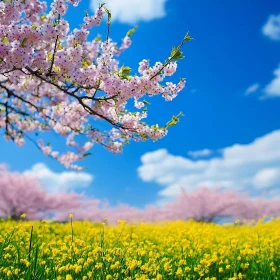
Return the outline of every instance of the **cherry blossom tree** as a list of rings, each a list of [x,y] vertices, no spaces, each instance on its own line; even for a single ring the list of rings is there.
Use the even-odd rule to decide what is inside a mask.
[[[81,207],[81,202],[82,196],[74,193],[66,194],[67,193],[53,194],[47,194],[35,178],[22,174],[14,172],[9,172],[3,165],[0,169],[0,216],[5,218],[9,217],[12,219],[18,220],[22,214],[26,214],[28,219],[41,219],[50,217],[60,211],[68,211],[69,214],[73,208],[74,209]]]
[[[172,219],[180,219],[184,220],[189,219],[193,219],[197,221],[208,222],[217,222],[223,219],[233,220],[234,219],[253,219],[258,220],[265,216],[270,217],[275,217],[280,215],[280,201],[267,199],[260,197],[251,197],[246,193],[238,192],[233,190],[211,189],[206,187],[202,187],[197,190],[192,192],[187,192],[183,190],[174,202],[166,204],[163,210],[165,213],[165,218],[169,220]]]
[[[120,220],[125,220],[131,223],[144,221],[151,222],[173,220],[187,220],[191,219],[203,222],[218,222],[226,218],[229,220],[240,219],[253,219],[258,220],[265,216],[269,217],[275,217],[280,216],[280,200],[276,199],[272,200],[261,197],[251,198],[246,194],[231,190],[211,189],[204,187],[192,192],[182,191],[178,197],[172,202],[167,203],[160,207],[153,205],[149,205],[143,209],[123,204],[112,207],[108,202],[75,193],[59,193],[53,194],[47,193],[36,178],[28,175],[15,172],[11,172],[4,166],[0,164],[0,216],[5,218],[10,217],[13,219],[18,220],[23,213],[27,214],[28,219],[51,219],[57,221],[68,221],[70,213],[74,214],[75,220],[86,220],[100,222],[107,218],[109,223],[116,223]]]
[[[128,31],[119,45],[110,39],[111,14],[102,3],[94,15],[86,14],[80,27],[70,31],[69,23],[64,19],[69,4],[77,7],[79,0],[54,0],[48,13],[46,2],[38,0],[12,0],[8,1],[0,0],[0,126],[4,131],[4,137],[20,146],[25,144],[26,139],[31,139],[45,155],[53,157],[68,168],[81,169],[75,162],[82,159],[89,154],[89,149],[96,143],[100,144],[110,151],[115,152],[120,152],[125,144],[132,140],[137,141],[151,139],[155,141],[165,136],[169,127],[177,123],[181,114],[175,116],[165,125],[148,125],[145,121],[149,102],[144,99],[160,94],[167,102],[173,100],[185,86],[185,80],[181,79],[177,84],[168,81],[164,83],[165,78],[174,74],[177,68],[177,60],[183,58],[181,46],[192,39],[187,33],[180,44],[172,49],[171,53],[164,63],[158,62],[152,65],[146,58],[139,63],[138,74],[133,72],[129,66],[119,66],[118,56],[132,44],[131,36],[134,32],[135,28]],[[40,136],[44,132],[52,131],[64,137],[69,148],[67,152],[58,152],[50,143],[46,143]],[[108,31],[103,41],[99,35],[93,40],[87,40],[92,27],[99,25],[105,15],[107,19]],[[82,135],[83,142],[75,141],[78,135]],[[134,102],[134,109],[127,103]],[[100,125],[100,120],[109,125]]]
[[[75,219],[80,220],[88,220],[97,222],[101,222],[107,217],[109,223],[117,223],[118,220],[125,220],[130,223],[143,221],[148,222],[152,222],[174,220],[187,220],[191,219],[202,222],[218,222],[239,219],[253,219],[258,220],[265,216],[270,217],[276,217],[280,215],[280,200],[270,200],[259,197],[251,198],[246,194],[228,190],[212,189],[204,187],[192,192],[188,192],[182,191],[180,195],[176,198],[174,202],[170,202],[161,207],[157,207],[152,205],[148,206],[144,209],[141,209],[123,204],[113,207],[98,200],[93,203],[89,200],[79,208],[73,210]],[[63,221],[68,219],[68,212],[59,212],[55,219]]]

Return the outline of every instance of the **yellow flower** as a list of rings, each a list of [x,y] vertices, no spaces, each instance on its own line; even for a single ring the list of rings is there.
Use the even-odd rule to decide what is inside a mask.
[[[178,268],[176,272],[177,277],[178,276],[182,276],[183,274],[183,272],[181,268]]]
[[[77,274],[81,272],[82,268],[82,266],[80,265],[75,265],[75,273]]]
[[[72,219],[73,219],[73,214],[69,214],[69,218]]]
[[[169,263],[165,263],[164,266],[164,270],[166,271],[170,269],[171,267]]]
[[[20,262],[21,263],[25,265],[27,267],[28,267],[32,264],[27,260],[25,259],[21,259]]]
[[[247,268],[248,268],[250,264],[249,263],[245,263],[244,267]]]
[[[27,215],[28,214],[24,213],[20,215],[20,218],[24,219],[24,217],[25,219]]]

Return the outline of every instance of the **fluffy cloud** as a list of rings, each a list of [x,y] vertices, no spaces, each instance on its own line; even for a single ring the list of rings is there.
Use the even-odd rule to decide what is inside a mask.
[[[30,170],[26,170],[24,173],[32,176],[37,177],[42,184],[45,189],[50,193],[55,193],[69,191],[73,190],[77,188],[82,188],[87,187],[91,184],[93,180],[93,176],[87,173],[83,172],[77,172],[71,171],[56,173],[50,170],[45,164],[41,163],[36,163]]]
[[[203,150],[194,151],[190,151],[189,150],[188,155],[194,158],[203,157],[211,155],[213,152],[211,150],[207,149],[203,149]]]
[[[150,182],[155,182],[163,187],[159,194],[165,199],[169,199],[177,195],[183,188],[187,191],[192,191],[201,186],[206,186],[210,188],[221,187],[239,191],[249,191],[254,194],[266,192],[268,194],[280,195],[280,151],[279,147],[280,139],[280,130],[278,130],[259,138],[255,139],[252,143],[243,145],[237,144],[220,150],[221,156],[212,158],[207,160],[193,160],[180,156],[176,156],[169,153],[166,149],[162,149],[144,154],[141,158],[142,164],[138,169],[138,174],[143,181]]]
[[[112,20],[117,20],[123,23],[134,24],[140,21],[148,21],[159,18],[164,17],[166,13],[165,10],[165,4],[166,0],[110,0],[106,0],[106,7],[111,11],[112,15]],[[97,9],[100,2],[99,0],[91,0],[91,7],[94,11]]]
[[[262,30],[263,34],[273,40],[280,40],[280,14],[278,15],[270,15],[266,23],[263,27]]]
[[[274,73],[275,77],[264,89],[264,93],[265,93],[267,97],[280,97],[280,64],[277,69],[275,69],[273,73]]]
[[[260,85],[257,83],[254,84],[247,88],[246,92],[245,90],[245,95],[248,95],[255,92],[259,89]]]
[[[265,168],[256,173],[256,174],[253,179],[253,185],[257,188],[269,188],[279,184],[280,180],[280,168]]]

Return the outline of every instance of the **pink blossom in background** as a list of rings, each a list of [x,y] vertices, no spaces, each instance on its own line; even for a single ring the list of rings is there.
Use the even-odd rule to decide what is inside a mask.
[[[36,179],[36,178],[15,172],[9,172],[5,166],[0,165],[0,217],[18,219],[22,213],[26,213],[29,219],[50,219],[58,221],[67,221],[70,213],[74,213],[74,220],[86,220],[98,222],[103,222],[106,217],[109,223],[115,224],[120,220],[125,220],[130,223],[145,222],[151,222],[173,220],[184,220],[193,219],[197,221],[210,222],[218,222],[224,219],[253,219],[258,220],[264,216],[271,217],[275,217],[280,215],[280,200],[269,200],[261,197],[251,198],[248,195],[229,190],[211,189],[204,187],[192,192],[182,191],[180,195],[172,202],[170,202],[161,207],[157,207],[153,205],[149,205],[143,209],[138,208],[123,204],[113,207],[106,202],[73,192],[67,193],[50,194],[45,191]]]
[[[24,213],[27,214],[28,219],[40,219],[47,218],[60,211],[72,211],[70,210],[81,206],[80,201],[82,196],[74,193],[49,194],[42,188],[36,178],[15,172],[9,172],[3,165],[0,169],[0,217],[16,219],[19,219],[20,215]]]
[[[280,215],[280,200],[269,200],[262,198],[250,198],[248,195],[229,190],[223,191],[219,189],[210,189],[205,187],[193,192],[181,192],[174,202],[168,203],[161,207],[157,207],[152,205],[148,206],[144,209],[141,209],[122,204],[116,207],[111,207],[108,205],[102,205],[101,201],[96,201],[93,205],[89,199],[86,206],[81,204],[81,207],[73,211],[76,220],[87,220],[101,222],[108,217],[108,222],[115,224],[119,220],[125,220],[132,223],[137,222],[151,222],[173,220],[184,220],[193,219],[197,221],[210,222],[219,222],[225,219],[229,220],[238,219],[253,219],[258,220],[265,216],[270,217],[276,217]],[[67,220],[67,213],[60,213],[59,220]]]

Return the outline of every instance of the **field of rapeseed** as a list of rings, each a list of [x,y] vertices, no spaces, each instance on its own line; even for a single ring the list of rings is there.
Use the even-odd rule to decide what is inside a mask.
[[[273,279],[280,279],[280,219],[275,219],[269,222],[247,223],[242,225],[237,222],[233,224],[221,225],[190,221],[186,222],[180,221],[152,224],[145,224],[129,225],[122,221],[115,226],[85,222],[56,223],[23,221],[0,221],[0,279],[51,279],[63,280],[80,279],[84,280],[91,279],[186,279],[261,279],[266,280]]]

